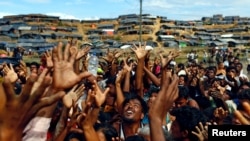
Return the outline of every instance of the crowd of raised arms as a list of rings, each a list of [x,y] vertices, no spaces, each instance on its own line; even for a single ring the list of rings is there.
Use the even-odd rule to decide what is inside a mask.
[[[250,125],[250,82],[243,70],[243,64],[229,51],[225,51],[224,56],[216,60],[213,66],[197,62],[196,58],[189,58],[188,64],[176,63],[174,59],[181,55],[179,51],[158,51],[152,60],[152,52],[146,49],[146,44],[133,45],[131,55],[126,56],[120,51],[107,51],[105,55],[99,58],[99,68],[96,76],[87,71],[88,56],[91,46],[87,45],[79,47],[75,41],[64,44],[60,42],[50,51],[46,51],[41,57],[40,63],[32,62],[28,64],[21,60],[18,65],[6,64],[1,65],[0,106],[0,141],[123,141],[208,141],[208,125]]]

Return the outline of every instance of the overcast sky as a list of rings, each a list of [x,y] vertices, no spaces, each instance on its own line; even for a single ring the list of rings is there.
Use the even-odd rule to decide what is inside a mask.
[[[28,14],[43,14],[56,16],[60,16],[61,19],[75,19],[84,20],[88,19],[111,18],[115,18],[120,15],[129,14],[139,14],[140,8],[140,0],[1,0],[0,3],[1,8],[0,13],[0,17],[5,15]],[[205,16],[210,17],[215,14],[223,14],[223,16],[233,16],[250,17],[250,0],[142,0],[142,14],[150,14],[156,16],[164,16],[169,19],[176,20],[198,20]]]

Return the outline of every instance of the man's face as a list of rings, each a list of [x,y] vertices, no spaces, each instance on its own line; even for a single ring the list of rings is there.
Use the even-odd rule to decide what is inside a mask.
[[[214,78],[215,76],[215,72],[212,70],[208,70],[207,75],[209,78]]]
[[[176,99],[175,103],[175,107],[179,107],[177,108],[187,105],[188,100],[182,97],[183,98],[180,98]]]
[[[180,75],[178,85],[185,85],[185,78],[181,76]]]
[[[238,64],[237,66],[236,64],[236,69],[240,72],[242,70],[242,66]]]
[[[230,69],[226,74],[227,78],[234,78],[236,75],[236,70],[234,69]]]
[[[142,106],[139,100],[135,99],[130,100],[128,103],[126,103],[123,109],[123,118],[126,120],[134,122],[136,121],[140,121],[144,116],[143,109],[142,111]]]
[[[172,123],[171,128],[170,126],[170,131],[172,136],[174,140],[179,141],[183,139],[182,132],[178,123],[175,119]]]
[[[30,67],[30,71],[33,73],[38,73],[38,69],[35,65],[31,65]]]

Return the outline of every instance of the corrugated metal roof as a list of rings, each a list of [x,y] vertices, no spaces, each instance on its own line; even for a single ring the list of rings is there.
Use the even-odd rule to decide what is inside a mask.
[[[20,26],[19,25],[18,30],[31,30],[32,27],[30,26]]]
[[[14,27],[11,25],[3,25],[1,26],[0,27],[0,31],[8,31],[12,29]]]
[[[47,40],[40,38],[42,39],[18,39],[18,41],[16,42],[21,43],[43,43]]]

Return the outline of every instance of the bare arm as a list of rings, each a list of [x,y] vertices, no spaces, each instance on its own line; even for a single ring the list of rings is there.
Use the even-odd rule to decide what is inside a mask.
[[[115,84],[117,97],[116,99],[118,111],[121,112],[122,110],[121,108],[123,107],[121,106],[125,98],[124,97],[121,87],[121,81],[123,80],[124,76],[124,72],[122,69],[117,75]]]
[[[149,116],[150,130],[151,140],[154,141],[165,141],[165,139],[162,127],[162,120],[163,118],[170,109],[172,107],[173,103],[178,96],[178,78],[176,75],[172,76],[170,75],[172,74],[167,74],[164,85],[161,88],[156,99],[152,105],[152,106],[149,111]]]
[[[149,70],[147,69],[149,68],[144,67],[144,71],[148,77],[156,86],[160,86],[161,83],[159,79]]]
[[[142,80],[143,76],[144,60],[146,56],[148,51],[146,49],[145,51],[146,43],[143,45],[142,46],[140,42],[139,45],[139,46],[134,45],[134,46],[135,47],[131,48],[135,53],[137,57],[138,63],[137,61],[136,74],[136,81],[135,79],[136,83],[135,81],[136,85],[136,89],[137,91],[140,95],[141,96],[142,96],[141,89],[143,88],[142,85],[143,81]]]
[[[124,71],[125,75],[125,76],[123,88],[123,92],[130,92],[130,78],[133,64],[132,63],[128,65],[127,62],[128,58],[123,60],[124,61],[124,65],[123,69],[125,72]]]

